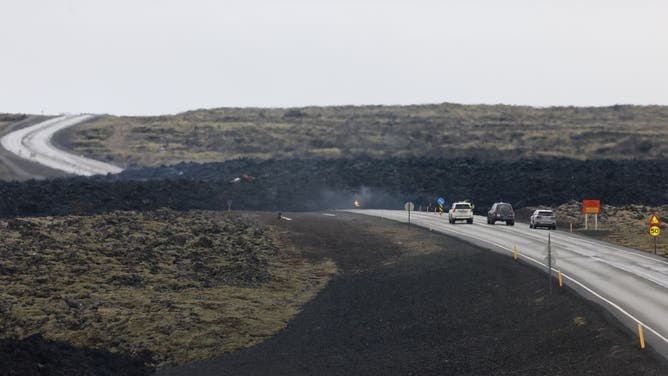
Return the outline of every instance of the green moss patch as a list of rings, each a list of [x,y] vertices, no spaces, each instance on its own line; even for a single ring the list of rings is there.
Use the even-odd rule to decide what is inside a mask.
[[[202,211],[180,212],[160,210],[145,213],[117,212],[103,215],[13,219],[0,224],[0,338],[22,339],[38,333],[47,339],[64,341],[79,347],[103,349],[130,355],[152,353],[153,365],[179,364],[209,357],[256,344],[284,327],[287,321],[296,314],[300,306],[318,291],[335,271],[334,263],[303,260],[298,248],[279,249],[275,244],[281,239],[258,226],[226,213]]]

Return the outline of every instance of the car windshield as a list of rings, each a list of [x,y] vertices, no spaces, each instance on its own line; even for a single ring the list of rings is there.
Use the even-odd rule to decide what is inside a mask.
[[[554,213],[551,211],[539,211],[537,214],[537,215],[542,216],[554,216]]]
[[[501,204],[497,206],[498,210],[498,212],[504,214],[508,214],[512,213],[512,208],[510,204]]]
[[[470,209],[470,205],[468,204],[456,204],[455,207],[455,209]]]

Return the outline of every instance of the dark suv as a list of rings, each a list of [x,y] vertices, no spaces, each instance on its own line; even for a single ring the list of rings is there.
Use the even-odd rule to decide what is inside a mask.
[[[511,204],[502,202],[498,202],[493,204],[487,215],[487,223],[493,225],[497,221],[505,221],[507,225],[511,226],[515,224],[514,223],[515,215]]]

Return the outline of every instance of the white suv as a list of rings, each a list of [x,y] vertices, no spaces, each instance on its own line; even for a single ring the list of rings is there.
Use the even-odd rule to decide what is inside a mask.
[[[473,223],[473,211],[470,203],[466,202],[454,202],[452,206],[448,213],[448,218],[450,223],[453,224],[459,220],[466,220],[466,222],[470,224]]]
[[[556,230],[556,221],[554,212],[551,210],[535,210],[530,219],[530,225],[529,223],[530,228],[546,227],[551,229]]]

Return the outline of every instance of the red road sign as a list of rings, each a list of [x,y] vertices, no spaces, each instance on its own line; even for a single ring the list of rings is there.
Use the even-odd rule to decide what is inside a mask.
[[[599,214],[600,212],[600,200],[583,200],[582,203],[582,213],[585,214]]]
[[[652,214],[649,221],[649,226],[660,226],[661,222],[659,218],[656,214]]]

